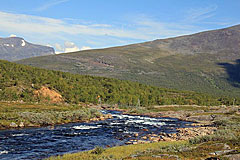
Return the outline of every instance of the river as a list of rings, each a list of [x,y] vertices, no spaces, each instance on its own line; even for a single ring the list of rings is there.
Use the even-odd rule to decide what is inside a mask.
[[[109,111],[103,110],[103,114],[112,114],[113,118],[108,120],[86,123],[75,123],[60,125],[58,125],[53,128],[48,127],[7,130],[0,131],[0,160],[39,159],[41,159],[56,155],[61,155],[67,153],[71,153],[88,150],[92,149],[97,146],[108,147],[123,145],[130,139],[128,135],[133,135],[137,133],[141,136],[151,133],[157,134],[161,132],[170,133],[176,132],[176,128],[183,128],[191,126],[191,122],[182,121],[174,118],[153,118],[146,116],[142,116],[124,115],[120,112],[116,111]]]

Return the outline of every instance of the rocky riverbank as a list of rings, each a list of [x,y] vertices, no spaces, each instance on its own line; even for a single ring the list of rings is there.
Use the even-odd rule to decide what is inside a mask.
[[[149,134],[142,137],[141,137],[137,134],[134,135],[131,140],[125,143],[128,144],[141,144],[157,142],[164,141],[177,141],[188,140],[194,137],[200,136],[204,136],[213,134],[217,129],[216,127],[196,127],[192,128],[179,128],[177,131],[177,133],[168,134],[168,133],[153,134]]]
[[[156,106],[149,108],[137,108],[114,109],[121,111],[126,114],[135,115],[146,115],[152,117],[166,117],[177,118],[184,121],[189,121],[194,122],[190,128],[178,128],[177,133],[169,134],[163,133],[158,135],[154,134],[150,134],[146,136],[141,137],[137,134],[131,135],[132,139],[125,143],[128,144],[136,144],[149,143],[163,141],[175,141],[188,140],[195,137],[208,136],[214,134],[218,130],[217,126],[225,121],[227,121],[236,116],[240,116],[240,107],[238,106],[190,106],[172,105],[167,106]]]
[[[136,115],[144,115],[152,117],[167,117],[176,118],[180,120],[186,121],[190,121],[196,123],[193,125],[198,126],[207,126],[212,125],[217,121],[223,120],[227,120],[236,115],[240,115],[240,106],[204,106],[190,105],[192,106],[186,105],[162,105],[164,106],[143,107],[135,108],[131,107],[127,107],[123,109],[119,108],[103,107],[106,109],[112,110],[121,111],[125,114]]]

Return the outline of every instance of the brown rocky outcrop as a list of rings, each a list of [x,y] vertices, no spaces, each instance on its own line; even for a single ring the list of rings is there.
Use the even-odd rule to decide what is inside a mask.
[[[56,103],[63,102],[63,98],[62,98],[61,94],[60,94],[54,90],[47,88],[49,87],[44,87],[44,85],[41,89],[37,90],[36,90],[33,92],[35,96],[42,97],[49,100],[51,102]]]

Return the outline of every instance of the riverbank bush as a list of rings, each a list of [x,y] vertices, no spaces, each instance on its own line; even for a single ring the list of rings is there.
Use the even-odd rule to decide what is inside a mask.
[[[0,129],[10,128],[10,124],[13,123],[17,125],[21,123],[25,125],[21,127],[36,126],[42,126],[58,124],[73,122],[86,121],[91,119],[92,118],[98,118],[102,115],[97,109],[84,107],[75,105],[76,106],[66,105],[58,105],[36,104],[31,104],[17,103],[9,102],[11,103],[4,102],[0,102]]]
[[[240,129],[239,116],[233,116],[227,120],[219,120],[214,122],[213,124],[215,124],[218,128],[218,130],[214,132],[214,134],[205,136],[195,137],[189,140],[189,143],[192,144],[199,144],[205,142],[216,141],[224,143],[229,143],[233,145],[240,146]]]

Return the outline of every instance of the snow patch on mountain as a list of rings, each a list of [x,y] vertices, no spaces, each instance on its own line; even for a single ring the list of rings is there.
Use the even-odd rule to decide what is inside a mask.
[[[22,42],[21,46],[25,46],[26,44],[24,40],[22,40]]]

